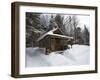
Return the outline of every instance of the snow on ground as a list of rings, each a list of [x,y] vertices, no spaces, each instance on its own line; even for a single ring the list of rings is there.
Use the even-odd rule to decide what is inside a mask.
[[[49,66],[63,66],[78,65],[85,65],[89,64],[89,59],[90,51],[89,46],[83,45],[73,45],[71,49],[68,49],[62,52],[64,53],[60,54],[57,54],[57,52],[53,52],[48,55],[45,55],[45,49],[36,47],[34,48],[26,48],[26,60],[25,58],[26,62],[25,60],[26,67],[39,67],[43,66],[41,67],[46,66],[44,67]]]

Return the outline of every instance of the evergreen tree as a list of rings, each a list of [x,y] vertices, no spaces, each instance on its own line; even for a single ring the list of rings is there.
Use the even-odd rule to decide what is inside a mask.
[[[89,36],[89,31],[86,26],[85,24],[84,26],[83,35],[84,43],[85,45],[89,45],[90,43],[89,44],[89,40],[90,34]]]
[[[66,34],[64,21],[64,16],[62,16],[59,14],[58,13],[55,17],[55,21],[60,29],[65,36]]]
[[[35,32],[33,32],[37,30],[38,33],[40,31],[38,31],[40,28],[40,14],[38,13],[31,13],[27,12],[26,15],[26,47],[31,47],[36,44],[34,43],[36,42],[34,42],[37,36]]]
[[[81,29],[82,28],[78,27],[76,29],[76,34],[75,32],[76,36],[75,35],[76,38],[76,43],[81,44],[83,44],[83,41]]]
[[[43,32],[47,32],[49,27],[50,21],[49,17],[50,19],[50,14],[42,14],[41,13],[40,18],[41,29],[45,31]]]
[[[55,18],[52,14],[51,17],[49,21],[49,24],[48,31],[52,30],[55,26],[56,25]]]

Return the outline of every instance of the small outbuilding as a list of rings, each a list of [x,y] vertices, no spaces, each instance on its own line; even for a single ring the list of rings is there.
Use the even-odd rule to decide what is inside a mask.
[[[71,37],[63,35],[63,33],[60,29],[60,28],[57,27],[55,28],[54,29],[49,31],[38,38],[37,41],[39,45],[40,48],[45,48],[46,50],[46,54],[50,54],[48,53],[55,51],[60,51],[64,50],[68,48],[68,44],[72,45],[73,41],[72,43],[73,39],[73,37]]]

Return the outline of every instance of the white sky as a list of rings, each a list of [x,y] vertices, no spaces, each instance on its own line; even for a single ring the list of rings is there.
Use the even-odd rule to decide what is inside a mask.
[[[84,26],[84,23],[88,29],[90,29],[90,25],[89,27],[90,23],[90,16],[83,16],[85,15],[81,16],[83,15],[79,15],[77,16],[80,21],[78,22],[80,23],[79,28],[80,26],[83,30]]]

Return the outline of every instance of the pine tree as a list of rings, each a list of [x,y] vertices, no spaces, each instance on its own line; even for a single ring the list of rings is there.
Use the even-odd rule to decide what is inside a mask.
[[[39,31],[38,30],[40,29],[39,25],[40,27],[40,14],[38,13],[28,13],[30,12],[26,13],[26,47],[33,47],[31,46],[35,45],[35,40],[37,36],[35,32],[33,31],[37,30],[38,33]]]
[[[89,32],[89,31],[86,26],[85,24],[84,26],[83,35],[84,43],[85,45],[89,45],[90,44],[89,41],[89,35],[90,37]]]
[[[82,28],[78,27],[76,29],[76,34],[75,32],[76,36],[75,35],[76,38],[76,43],[81,44],[83,44],[83,41],[81,29]]]
[[[55,21],[60,29],[64,35],[66,35],[65,26],[64,20],[64,16],[63,16],[59,14],[58,13],[55,17]]]

